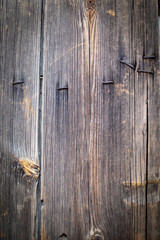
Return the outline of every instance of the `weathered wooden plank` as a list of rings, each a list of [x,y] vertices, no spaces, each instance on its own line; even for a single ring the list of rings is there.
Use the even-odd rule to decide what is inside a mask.
[[[22,1],[15,0],[11,1],[2,0],[0,3],[0,20],[1,24],[0,31],[0,84],[1,97],[0,106],[0,144],[1,148],[0,153],[1,160],[0,165],[1,170],[0,179],[0,190],[1,198],[0,205],[1,211],[0,234],[0,238],[9,240],[14,239],[34,239],[36,208],[36,195],[37,181],[39,172],[38,147],[38,111],[39,89],[39,74],[40,40],[41,8],[41,0],[30,1],[26,0]]]
[[[151,1],[147,0],[145,5],[146,19],[146,28],[145,55],[154,55],[157,57],[154,59],[147,59],[144,64],[145,68],[154,71],[154,75],[149,75],[145,78],[148,82],[148,158],[147,181],[147,240],[156,240],[160,239],[160,151],[159,147],[160,131],[160,108],[159,110],[160,102],[160,65],[158,49],[158,45],[160,37],[160,33],[158,31],[158,8],[157,4],[159,3],[159,9],[160,7],[160,2],[155,0]]]
[[[146,165],[146,105],[147,85],[144,80],[142,75],[138,75],[137,68],[140,63],[143,54],[144,24],[144,1],[127,1],[102,1],[97,7],[96,13],[92,23],[91,60],[91,76],[90,80],[91,92],[91,109],[92,109],[90,129],[90,139],[91,157],[90,155],[92,181],[90,183],[90,201],[92,202],[90,214],[92,219],[92,228],[96,234],[97,228],[103,235],[104,239],[145,239],[145,224],[146,206],[145,187]],[[101,81],[113,80],[115,84],[102,86]],[[121,59],[129,64],[119,63]]]
[[[145,1],[122,1],[46,1],[46,7],[44,54],[43,120],[42,183],[42,197],[43,201],[42,214],[42,239],[48,239],[66,237],[74,239],[145,239],[146,225],[146,169],[147,125],[147,108],[146,104],[147,92],[147,83],[143,74],[137,72],[138,68],[143,66],[142,56],[144,55],[145,24],[144,20],[145,6]],[[121,65],[120,59],[128,61],[129,65]],[[104,85],[103,81],[115,81],[110,85]],[[136,69],[129,67],[136,65]]]
[[[43,102],[42,147],[42,197],[43,201],[42,212],[42,230],[41,235],[42,239],[61,239],[67,235],[69,239],[83,239],[85,235],[89,230],[89,207],[88,203],[89,191],[88,187],[89,179],[89,160],[88,156],[89,140],[89,95],[89,43],[88,24],[87,17],[85,13],[85,1],[61,1],[47,1],[45,9],[44,48],[44,75]]]

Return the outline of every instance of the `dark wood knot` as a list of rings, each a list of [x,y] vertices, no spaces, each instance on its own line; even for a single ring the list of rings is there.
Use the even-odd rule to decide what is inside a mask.
[[[96,0],[87,0],[87,9],[90,11],[92,11],[96,9]]]
[[[98,234],[96,234],[92,236],[91,239],[92,240],[102,240],[102,237]]]

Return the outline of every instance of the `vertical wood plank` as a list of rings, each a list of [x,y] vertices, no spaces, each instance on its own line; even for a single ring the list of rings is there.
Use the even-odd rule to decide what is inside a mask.
[[[146,130],[146,124],[147,110],[146,106],[147,86],[143,76],[137,73],[137,69],[141,64],[144,48],[143,48],[145,32],[144,31],[144,1],[127,1],[102,1],[97,6],[96,13],[91,26],[91,79],[90,77],[91,105],[90,136],[90,151],[91,177],[90,186],[91,218],[91,228],[93,229],[94,235],[98,234],[105,239],[145,239],[146,218],[146,198],[145,194],[146,162],[146,143],[147,139]],[[135,70],[120,62],[121,59],[135,66]],[[111,81],[115,83],[102,85],[102,81]]]
[[[0,188],[1,198],[0,204],[1,210],[0,235],[0,239],[34,239],[36,211],[36,191],[39,171],[38,148],[38,110],[39,88],[39,73],[40,41],[41,1],[19,1],[15,0],[11,1],[2,0],[0,3],[0,19],[1,23],[0,34],[0,40],[1,44],[0,51],[0,60],[1,64],[0,75],[0,84],[1,96],[0,109],[1,113],[0,118],[0,143],[1,149],[0,154],[1,160],[0,164],[1,172]],[[15,82],[23,82],[18,84]]]
[[[147,240],[156,240],[160,239],[160,215],[159,217],[160,209],[160,159],[159,139],[160,137],[160,108],[159,110],[160,102],[160,69],[159,71],[160,66],[158,48],[159,38],[160,34],[158,30],[158,5],[159,1],[150,1],[146,0],[146,38],[145,55],[150,56],[155,54],[156,59],[145,59],[145,68],[154,71],[154,75],[149,74],[147,77],[148,85],[148,158],[147,181]]]
[[[42,198],[43,202],[42,211],[42,239],[139,239],[146,239],[148,226],[146,220],[148,212],[146,203],[147,197],[147,179],[146,172],[148,168],[148,123],[147,119],[149,109],[147,100],[148,96],[148,75],[137,71],[143,70],[146,64],[143,58],[147,47],[146,36],[146,0],[126,1],[127,0],[106,1],[47,1],[46,3],[44,43],[44,80],[43,95],[42,152]],[[119,61],[126,61],[132,68]],[[103,84],[107,81],[113,81],[113,84]]]
[[[89,138],[89,47],[88,24],[84,1],[50,1],[46,1],[45,13],[44,36],[44,79],[42,109],[42,200],[43,198],[41,235],[42,239],[60,239],[67,235],[69,239],[83,239],[89,230],[89,208],[88,204],[89,192],[88,186],[89,178],[89,160],[88,158]]]

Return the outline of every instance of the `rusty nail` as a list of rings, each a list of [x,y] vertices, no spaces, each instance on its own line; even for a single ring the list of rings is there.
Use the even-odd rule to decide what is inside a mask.
[[[125,62],[127,61],[121,60],[120,59],[120,63],[124,64],[131,68],[135,70],[136,69],[135,66],[132,65],[132,64]]]
[[[113,84],[114,82],[110,80],[108,81],[104,81],[101,83],[106,84]]]
[[[154,74],[154,72],[153,71],[143,70],[138,69],[137,72],[142,73]]]
[[[153,55],[149,56],[143,56],[143,59],[153,59],[157,58]]]
[[[13,82],[13,85],[23,84],[25,82],[23,81],[16,81],[18,82]]]
[[[68,90],[68,87],[61,87],[57,89],[59,90],[58,91],[64,90]]]

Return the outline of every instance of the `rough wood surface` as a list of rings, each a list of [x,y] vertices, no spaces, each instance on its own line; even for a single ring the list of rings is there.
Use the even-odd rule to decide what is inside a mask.
[[[37,0],[32,1],[26,0],[21,1],[15,0],[10,1],[2,0],[0,2],[0,55],[0,170],[1,168],[0,180],[0,240],[30,240],[34,238],[36,210],[36,197],[37,179],[39,168],[38,153],[38,133],[38,110],[39,88],[39,68],[40,46],[41,3]],[[13,85],[13,82],[18,83]]]
[[[160,9],[160,1],[155,0],[151,1],[147,0],[145,8],[146,14],[146,30],[145,55],[155,55],[156,58],[152,60],[151,59],[145,60],[144,64],[145,68],[154,71],[154,75],[148,75],[146,79],[148,82],[148,158],[147,181],[147,240],[160,240],[160,149],[159,145],[160,141],[160,62],[159,58],[160,54],[160,44],[159,45],[159,54],[158,51],[158,43],[160,43],[160,32],[158,30],[158,23],[157,19],[158,13],[157,2],[159,2],[159,11]]]
[[[0,170],[0,240],[27,240],[34,239],[51,240],[55,239],[66,240],[160,240],[160,154],[159,145],[160,123],[160,77],[158,43],[158,0],[54,0],[38,1],[0,0],[0,112]],[[42,8],[45,1],[44,43],[43,40],[43,19]],[[43,85],[39,78],[43,73]]]
[[[55,239],[59,238],[78,239],[146,239],[148,228],[146,218],[148,214],[147,209],[147,187],[149,191],[147,180],[147,172],[149,159],[148,152],[148,122],[149,106],[147,101],[148,95],[148,79],[153,77],[145,73],[138,72],[138,68],[142,71],[145,66],[143,55],[151,53],[146,51],[146,41],[150,26],[147,23],[147,14],[157,14],[154,0],[154,9],[149,13],[150,5],[147,1],[142,0],[130,1],[123,0],[111,1],[55,1],[47,0],[45,13],[44,48],[44,68],[42,140],[42,188],[41,186],[43,204],[42,209],[42,239]],[[107,81],[114,81],[114,84],[102,84]],[[127,63],[122,65],[121,60]],[[154,127],[154,121],[150,127]],[[157,157],[155,161],[159,165]]]

